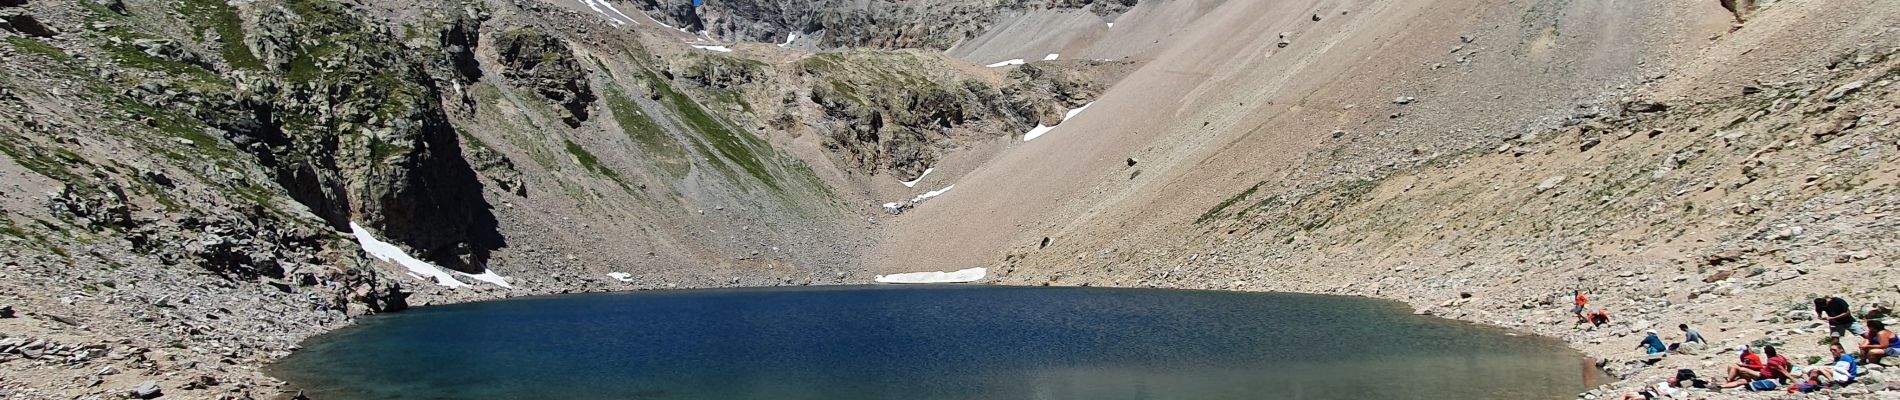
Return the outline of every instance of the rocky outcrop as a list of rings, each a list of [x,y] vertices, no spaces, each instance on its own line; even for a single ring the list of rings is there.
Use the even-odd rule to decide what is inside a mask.
[[[339,231],[353,221],[376,228],[390,240],[415,248],[421,257],[458,269],[479,272],[489,250],[503,245],[474,171],[462,156],[458,135],[442,108],[436,79],[424,71],[440,53],[403,47],[384,31],[364,24],[342,6],[324,2],[297,2],[299,14],[276,9],[259,18],[258,47],[275,74],[239,74],[235,93],[210,93],[200,116],[271,171],[288,194]],[[319,43],[300,40],[306,37],[330,37],[331,41]]]
[[[865,172],[889,171],[901,176],[916,176],[935,163],[942,148],[954,146],[951,137],[976,131],[990,134],[1019,134],[1039,125],[1055,125],[1066,110],[1084,105],[1103,90],[1099,84],[1071,71],[1024,66],[1012,71],[1002,85],[992,85],[981,80],[951,72],[939,57],[913,52],[849,52],[818,55],[799,62],[796,67],[807,83],[808,99],[821,113],[808,121],[826,135],[826,144],[844,163]]]
[[[663,22],[693,31],[704,30],[725,39],[776,43],[783,42],[792,34],[816,40],[819,48],[865,48],[894,49],[909,48],[946,49],[963,40],[974,38],[1002,17],[1027,10],[1049,8],[1090,10],[1106,17],[1118,15],[1135,4],[1137,0],[1021,0],[987,1],[963,0],[906,2],[865,2],[850,0],[791,1],[787,0],[746,0],[711,2],[696,8],[692,6],[692,0],[645,0],[635,3]]]
[[[518,28],[498,33],[494,39],[494,45],[504,67],[504,74],[511,83],[539,94],[563,108],[569,114],[562,119],[569,127],[579,127],[581,123],[588,120],[588,108],[596,99],[585,72],[562,39],[530,28]]]

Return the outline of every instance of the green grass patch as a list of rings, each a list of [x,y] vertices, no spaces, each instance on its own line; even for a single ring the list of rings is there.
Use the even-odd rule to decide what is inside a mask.
[[[588,151],[582,146],[570,140],[564,140],[567,152],[574,157],[577,162],[586,169],[595,173],[611,178],[617,182],[621,180],[619,174],[612,169],[607,167],[601,163],[597,156]]]
[[[1261,182],[1254,185],[1244,191],[1221,202],[1211,208],[1195,220],[1197,224],[1206,222],[1221,217],[1227,208],[1235,204],[1252,196],[1265,182]]]
[[[220,45],[220,54],[228,64],[235,68],[251,70],[264,70],[266,66],[249,49],[245,44],[245,33],[242,27],[242,20],[234,8],[223,0],[185,0],[179,9],[192,24],[197,35],[202,39],[208,30],[217,33]]]
[[[57,61],[64,62],[71,60],[71,56],[60,49],[51,45],[36,39],[22,36],[6,37],[6,41],[14,47],[24,52],[38,54]]]
[[[687,172],[689,157],[679,140],[668,133],[641,110],[639,106],[622,91],[610,86],[606,92],[608,108],[624,132],[640,146],[643,151],[655,161],[662,170],[674,176],[682,176]]]
[[[773,177],[762,160],[754,152],[755,148],[765,147],[758,139],[745,133],[733,131],[725,121],[709,113],[687,96],[675,90],[658,76],[648,73],[646,78],[653,81],[663,97],[663,104],[676,113],[689,128],[698,133],[715,149],[721,157],[733,163],[750,175],[775,190],[783,190]]]

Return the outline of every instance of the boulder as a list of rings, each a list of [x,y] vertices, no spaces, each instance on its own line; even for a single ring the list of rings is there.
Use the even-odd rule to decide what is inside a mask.
[[[163,396],[162,391],[157,381],[153,381],[147,380],[135,386],[129,391],[129,395],[134,398],[141,399],[151,399]]]
[[[51,37],[59,35],[57,31],[45,25],[32,15],[24,14],[17,14],[0,17],[0,21],[4,21],[4,28],[27,36],[44,37]]]

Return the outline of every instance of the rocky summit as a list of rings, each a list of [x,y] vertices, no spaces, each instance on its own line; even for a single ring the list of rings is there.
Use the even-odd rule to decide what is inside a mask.
[[[625,0],[0,0],[0,301],[0,399],[293,398],[300,389],[262,372],[307,339],[373,314],[448,303],[545,294],[687,288],[865,284],[893,274],[940,271],[990,284],[1180,288],[1342,294],[1400,300],[1421,313],[1564,339],[1616,378],[1579,398],[1623,398],[1687,369],[1722,379],[1738,345],[1775,345],[1802,371],[1825,367],[1828,353],[1812,299],[1839,296],[1857,319],[1884,321],[1900,294],[1900,1],[1836,0],[1614,2],[1455,0],[941,0],[935,1]],[[1900,398],[1900,381],[1885,364],[1869,364],[1855,385],[1804,394],[1688,389],[1689,398]],[[1659,358],[1634,348],[1648,329],[1679,342],[1678,324],[1697,328],[1711,343]],[[1580,291],[1608,323],[1580,323],[1571,300]]]

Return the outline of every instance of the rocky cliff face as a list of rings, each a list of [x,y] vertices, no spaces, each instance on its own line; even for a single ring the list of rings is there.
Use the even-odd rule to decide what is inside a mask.
[[[561,106],[567,112],[562,121],[571,127],[578,127],[588,119],[589,108],[596,98],[582,70],[569,49],[559,38],[531,29],[514,29],[501,32],[493,40],[505,69],[504,74],[516,85],[528,89]]]

